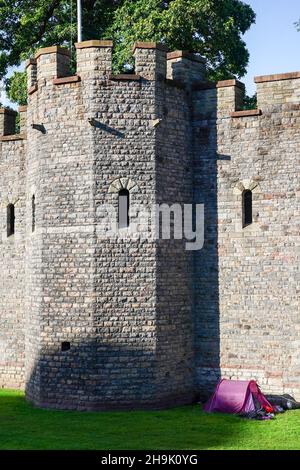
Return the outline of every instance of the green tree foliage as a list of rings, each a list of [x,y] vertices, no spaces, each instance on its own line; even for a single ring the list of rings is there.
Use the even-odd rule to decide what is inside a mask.
[[[123,64],[130,61],[132,43],[137,40],[146,41],[154,40],[164,42],[170,50],[181,49],[201,53],[208,61],[208,67],[211,79],[224,79],[234,76],[240,77],[245,75],[249,57],[245,44],[241,37],[250,27],[255,20],[255,15],[251,7],[238,0],[175,0],[163,2],[159,0],[138,0],[134,1],[126,0],[116,9],[113,23],[108,31],[115,41],[115,55],[117,67],[121,68]]]
[[[256,93],[252,96],[250,96],[246,95],[244,99],[244,105],[243,109],[245,110],[249,110],[256,109],[257,107],[257,95]]]
[[[249,5],[240,0],[82,0],[83,10],[84,40],[99,38],[112,38],[115,44],[114,57],[115,70],[121,71],[125,64],[132,64],[132,46],[135,40],[164,42],[169,49],[183,49],[200,53],[207,58],[210,78],[215,79],[224,79],[234,76],[242,77],[245,73],[249,55],[242,36],[255,20],[255,14]],[[0,79],[6,75],[8,67],[18,65],[38,48],[53,45],[63,45],[71,47],[76,40],[76,0],[0,0]],[[10,82],[10,87],[13,88],[12,81],[18,78],[13,78]],[[73,15],[73,24],[70,20]]]
[[[27,104],[27,100],[26,85],[27,77],[26,72],[15,72],[11,77],[7,79],[6,84],[6,91],[9,98],[11,102],[16,103],[22,106]]]

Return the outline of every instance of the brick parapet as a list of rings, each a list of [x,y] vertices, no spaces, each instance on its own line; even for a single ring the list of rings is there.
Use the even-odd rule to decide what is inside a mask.
[[[274,108],[279,105],[294,103],[295,104],[299,103],[300,95],[300,72],[294,72],[292,73],[269,75],[256,77],[255,81],[257,88],[257,99],[258,107],[268,110]]]
[[[255,83],[264,83],[276,81],[289,80],[300,79],[300,72],[290,72],[292,73],[275,74],[271,75],[257,76],[254,79]]]

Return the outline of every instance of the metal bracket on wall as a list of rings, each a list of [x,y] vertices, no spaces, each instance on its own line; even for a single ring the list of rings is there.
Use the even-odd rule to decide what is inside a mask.
[[[36,130],[40,131],[41,133],[46,134],[46,130],[43,124],[31,124],[31,127]]]

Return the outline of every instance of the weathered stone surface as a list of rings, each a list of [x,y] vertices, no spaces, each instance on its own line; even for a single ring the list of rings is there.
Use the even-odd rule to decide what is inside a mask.
[[[236,109],[236,94],[232,86],[232,91],[213,97],[214,90],[195,92],[194,103],[195,114],[198,120],[194,124],[194,176],[194,187],[197,201],[205,203],[206,232],[204,249],[195,255],[194,289],[195,293],[196,366],[200,391],[204,397],[214,386],[219,377],[257,380],[266,392],[283,393],[289,392],[300,399],[300,376],[298,367],[299,281],[299,199],[296,194],[299,183],[300,118],[299,105],[300,79],[296,77],[283,77],[283,81],[259,82],[258,87],[258,107],[263,112],[255,116],[235,113],[233,120],[229,118]],[[242,192],[247,189],[253,190],[253,224],[242,228]],[[199,133],[209,117],[210,138],[204,142]],[[217,104],[218,113],[213,113],[213,98]]]
[[[137,43],[135,47],[136,75],[127,78],[111,76],[112,43],[108,41],[92,41],[77,45],[77,76],[69,77],[69,55],[59,48],[46,48],[27,64],[29,103],[21,112],[22,141],[15,138],[10,114],[3,111],[0,115],[2,133],[0,161],[0,281],[0,387],[26,388],[27,397],[37,405],[57,408],[86,409],[156,408],[193,401],[196,393],[207,395],[220,376],[258,380],[266,392],[290,392],[300,399],[299,353],[299,223],[300,79],[296,76],[258,82],[258,104],[260,112],[232,114],[242,108],[243,86],[235,80],[211,84],[205,81],[204,61],[200,58],[180,51],[167,55],[165,49],[153,43]],[[157,203],[205,203],[205,245],[200,252],[186,252],[184,240],[132,240],[120,237],[104,238],[98,230],[103,206],[110,204],[118,210],[118,191],[127,187],[133,204],[150,205]],[[253,191],[253,224],[242,228],[242,194],[247,188]],[[15,234],[7,238],[6,213],[8,204],[15,204]],[[33,195],[35,207],[33,232]]]

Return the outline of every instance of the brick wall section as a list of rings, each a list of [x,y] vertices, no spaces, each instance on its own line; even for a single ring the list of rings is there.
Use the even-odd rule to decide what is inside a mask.
[[[1,290],[0,313],[0,388],[24,388],[25,383],[24,378],[25,344],[24,336],[25,332],[24,321],[24,288],[25,228],[25,151],[26,147],[24,141],[6,141],[0,143],[0,226],[1,230],[0,239],[0,276]],[[7,237],[7,204],[15,204],[15,235]]]
[[[97,295],[94,312],[95,352],[97,359],[95,366],[95,374],[96,382],[94,396],[95,406],[115,408],[148,407],[157,402],[158,392],[155,382],[155,376],[157,364],[156,351],[156,314],[155,283],[156,277],[155,242],[151,240],[132,240],[121,239],[127,229],[123,229],[115,237],[104,239],[99,231],[96,234],[95,271],[95,291]],[[97,226],[101,223],[102,204],[111,204],[118,212],[118,192],[110,192],[109,187],[115,181],[122,181],[123,186],[130,188],[130,205],[152,205],[155,199],[155,131],[150,123],[155,117],[155,77],[158,72],[159,65],[156,60],[157,50],[137,47],[135,51],[136,63],[136,73],[141,76],[141,80],[105,80],[100,76],[96,82],[90,81],[90,111],[100,125],[93,130],[94,146],[95,210]],[[111,50],[107,50],[104,60],[111,59]]]
[[[164,251],[160,252],[155,240],[139,241],[117,240],[97,240],[95,289],[98,294],[95,316],[97,363],[96,376],[101,375],[102,379],[96,386],[95,404],[99,407],[159,407],[190,401],[192,392],[191,373],[182,362],[187,350],[191,354],[192,336],[185,333],[191,329],[191,322],[186,322],[186,313],[182,311],[183,296],[174,300],[175,308],[171,313],[169,300],[180,283],[175,278],[173,291],[168,288],[160,290],[162,267],[165,262]],[[161,168],[158,163],[161,153],[163,127],[153,128],[153,121],[164,118],[164,110],[170,103],[164,98],[168,91],[164,82],[166,74],[166,52],[156,44],[135,44],[136,74],[141,77],[140,82],[128,80],[124,81],[113,80],[104,87],[102,82],[96,84],[90,105],[103,129],[95,129],[96,213],[104,202],[117,207],[117,193],[109,193],[109,184],[120,178],[129,178],[137,184],[130,193],[131,203],[149,206],[158,201],[161,184]],[[183,332],[174,339],[174,328],[180,326]],[[182,271],[177,275],[185,283],[187,273]],[[177,99],[180,111],[182,101]],[[174,322],[171,326],[171,315]],[[172,126],[171,118],[168,126]],[[186,130],[186,120],[183,124]],[[165,152],[170,153],[170,147]],[[106,390],[103,394],[103,384]]]
[[[93,301],[94,244],[93,225],[93,180],[92,129],[88,122],[89,110],[83,100],[80,82],[61,85],[53,85],[60,66],[67,56],[57,51],[46,51],[36,59],[38,90],[31,95],[28,110],[28,171],[27,188],[29,200],[34,192],[36,199],[36,219],[37,231],[27,239],[27,275],[30,294],[27,312],[29,324],[27,346],[27,397],[38,405],[62,407],[65,401],[80,407],[80,397],[87,402],[89,378],[93,356],[88,353],[92,327]],[[62,342],[71,342],[70,352],[61,352]],[[31,128],[30,123],[44,126],[44,132]],[[50,64],[50,73],[44,64]]]
[[[298,314],[299,254],[297,238],[299,233],[299,129],[300,111],[299,100],[300,80],[296,79],[258,83],[258,105],[263,115],[234,118],[225,115],[218,119],[199,122],[195,151],[196,173],[196,191],[206,205],[206,243],[203,251],[196,255],[198,271],[195,281],[198,297],[195,311],[197,323],[196,338],[198,381],[201,392],[204,396],[220,376],[241,379],[256,378],[266,392],[287,393],[300,397],[299,363],[298,358]],[[253,189],[253,206],[254,224],[242,229],[242,191],[244,189]],[[202,92],[197,92],[198,108],[202,100]],[[203,128],[207,134],[207,142],[203,142]],[[218,109],[224,105],[219,102]]]
[[[195,390],[193,362],[193,327],[192,308],[193,304],[192,287],[192,255],[190,251],[185,251],[185,240],[167,240],[159,239],[157,243],[157,277],[156,281],[157,299],[157,354],[160,360],[160,365],[158,373],[158,387],[163,382],[162,390],[172,392],[175,400],[185,397],[187,402],[192,401],[195,395]],[[169,83],[163,86],[158,82],[157,91],[158,106],[157,111],[161,121],[157,128],[156,157],[156,203],[161,204],[180,204],[183,212],[184,204],[192,203],[193,195],[192,187],[193,175],[192,166],[190,104],[188,91],[193,81],[193,61],[190,57],[186,75],[180,78],[176,71],[183,68],[180,62],[186,59],[179,57],[172,69],[174,75],[186,88]],[[173,60],[168,57],[166,70],[170,70],[169,62]]]

